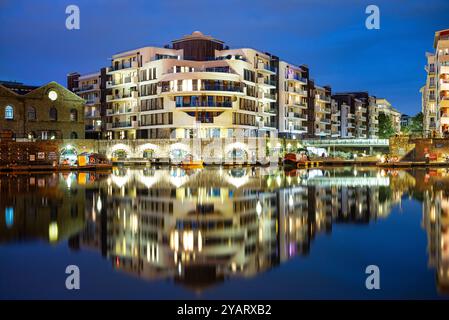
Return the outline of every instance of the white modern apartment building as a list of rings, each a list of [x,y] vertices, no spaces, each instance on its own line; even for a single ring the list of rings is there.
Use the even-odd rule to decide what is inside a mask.
[[[100,88],[100,73],[95,73],[91,74],[85,75],[79,77],[79,84],[77,93],[86,100],[85,111],[85,118],[86,132],[101,132],[101,124],[102,124],[100,111],[101,107],[100,100],[101,93]]]
[[[278,59],[270,55],[251,49],[228,49],[223,42],[199,32],[195,32],[176,41],[168,48],[146,47],[117,54],[112,57],[112,67],[107,70],[111,78],[107,86],[113,92],[106,98],[109,105],[107,112],[107,134],[109,139],[160,138],[187,138],[191,137],[212,138],[239,136],[255,137],[260,136],[271,136],[277,133],[278,96]]]
[[[314,84],[314,97],[313,108],[310,112],[311,122],[310,120],[314,136],[318,137],[322,137],[329,138],[331,135],[331,115],[332,111],[331,104],[330,87],[322,87]]]
[[[424,130],[426,134],[434,136],[439,136],[441,135],[445,137],[449,136],[449,29],[436,31],[434,39],[434,45],[435,53],[426,53],[427,63],[425,69],[427,73],[425,86],[421,88],[422,98],[422,107],[424,118]]]
[[[308,89],[309,82],[308,77],[309,71],[307,67],[303,66],[299,67],[280,60],[279,65],[280,72],[279,73],[279,134],[293,139],[297,137],[302,136],[308,133],[308,129],[307,125],[308,117],[309,98]]]
[[[332,98],[335,102],[334,110],[340,117],[340,138],[378,138],[378,110],[375,97],[371,96],[366,92],[350,92],[348,93],[338,93],[333,95]],[[333,134],[337,134],[335,129],[333,129]]]
[[[427,63],[425,67],[426,73],[426,82],[424,86],[420,90],[422,97],[423,128],[424,134],[427,136],[436,136],[439,132],[438,115],[436,101],[435,69],[435,55],[431,53],[426,53]]]
[[[98,72],[90,73],[81,75],[77,72],[71,73],[67,75],[67,88],[72,91],[85,100],[85,108],[84,113],[86,138],[99,139],[103,137],[103,132],[105,127],[105,123],[104,115],[106,107],[106,96],[107,92],[106,87],[106,79],[105,67]]]
[[[112,56],[111,67],[101,69],[100,73],[86,75],[72,74],[68,75],[68,87],[82,96],[88,103],[86,110],[86,130],[99,133],[93,138],[120,139],[188,138],[269,137],[279,136],[292,139],[313,138],[365,138],[377,136],[377,109],[371,103],[372,98],[365,92],[351,93],[354,97],[345,103],[332,101],[332,91],[330,86],[318,86],[310,77],[309,68],[305,65],[296,65],[283,61],[271,54],[249,48],[231,49],[219,40],[196,31],[162,47],[144,47],[119,53]],[[100,93],[97,87],[100,82]]]

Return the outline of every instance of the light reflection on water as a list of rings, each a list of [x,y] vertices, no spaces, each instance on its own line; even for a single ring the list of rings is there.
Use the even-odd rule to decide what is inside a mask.
[[[393,208],[401,208],[404,201],[416,201],[422,204],[421,232],[427,232],[427,263],[437,279],[431,284],[440,295],[448,291],[449,281],[449,175],[446,169],[406,171],[352,168],[297,170],[285,172],[276,168],[224,168],[192,170],[177,168],[154,169],[150,168],[139,169],[119,168],[111,174],[83,173],[0,175],[1,198],[0,207],[0,248],[19,243],[43,241],[53,245],[66,243],[72,252],[95,252],[111,263],[115,271],[150,281],[168,279],[175,284],[174,291],[181,286],[193,292],[207,292],[208,288],[218,287],[227,282],[255,278],[272,268],[280,268],[294,257],[306,257],[313,254],[314,240],[321,234],[332,234],[333,228],[340,226],[372,226],[383,220],[388,220]],[[386,232],[384,237],[402,237],[400,229],[394,233]],[[426,252],[415,252],[419,259],[426,258]],[[2,296],[8,297],[7,288],[1,286]],[[370,238],[370,227],[364,233]],[[8,258],[0,251],[1,260]],[[18,270],[14,277],[22,276]]]

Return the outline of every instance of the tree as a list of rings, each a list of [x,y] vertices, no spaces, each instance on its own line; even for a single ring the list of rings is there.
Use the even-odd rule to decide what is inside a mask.
[[[423,134],[423,113],[421,112],[419,112],[412,118],[410,126],[410,131],[412,134],[421,135]]]
[[[392,122],[391,117],[383,113],[380,113],[378,117],[379,125],[379,138],[383,139],[387,139],[394,135],[396,133]]]
[[[408,126],[401,126],[401,133],[406,134],[406,135],[410,134],[410,125],[406,125]]]

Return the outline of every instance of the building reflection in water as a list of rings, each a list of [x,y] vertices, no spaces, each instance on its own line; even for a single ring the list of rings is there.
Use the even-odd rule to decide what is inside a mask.
[[[252,277],[299,255],[307,255],[316,236],[321,233],[331,233],[333,224],[367,224],[388,216],[394,206],[400,206],[404,194],[423,202],[423,224],[428,234],[430,265],[437,270],[438,288],[447,289],[449,278],[448,247],[449,199],[447,194],[449,179],[444,171],[434,173],[378,170],[365,168],[351,168],[299,170],[288,172],[266,168],[222,168],[195,170],[146,168],[137,170],[119,167],[112,174],[88,173],[68,173],[64,174],[0,176],[1,200],[0,207],[1,243],[28,240],[43,240],[52,243],[68,240],[71,250],[92,250],[100,253],[111,262],[116,269],[146,279],[169,279],[194,290],[202,290],[232,277]]]
[[[429,266],[436,269],[436,279],[439,292],[445,293],[449,293],[449,174],[447,169],[440,169],[423,172],[419,172],[421,183],[419,187],[423,190],[422,194],[423,198],[423,226],[427,232],[428,246]]]

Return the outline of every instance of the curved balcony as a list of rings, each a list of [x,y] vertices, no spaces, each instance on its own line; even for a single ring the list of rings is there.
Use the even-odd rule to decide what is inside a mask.
[[[200,86],[193,86],[189,88],[182,85],[174,86],[162,86],[161,89],[160,94],[195,94],[202,93],[234,95],[246,95],[246,89],[242,86],[215,85],[207,85],[204,84]]]
[[[232,102],[228,101],[221,102],[217,102],[213,101],[214,102],[203,102],[192,104],[183,105],[177,104],[176,107],[177,110],[187,111],[204,110],[214,111],[215,110],[219,111],[222,110],[226,110],[232,108]]]
[[[182,80],[215,80],[232,81],[239,82],[240,80],[239,75],[230,70],[227,72],[223,72],[225,71],[220,72],[214,69],[214,71],[209,71],[205,70],[201,70],[189,72],[188,71],[184,72],[168,72],[162,75],[160,79],[161,82],[167,81]]]

